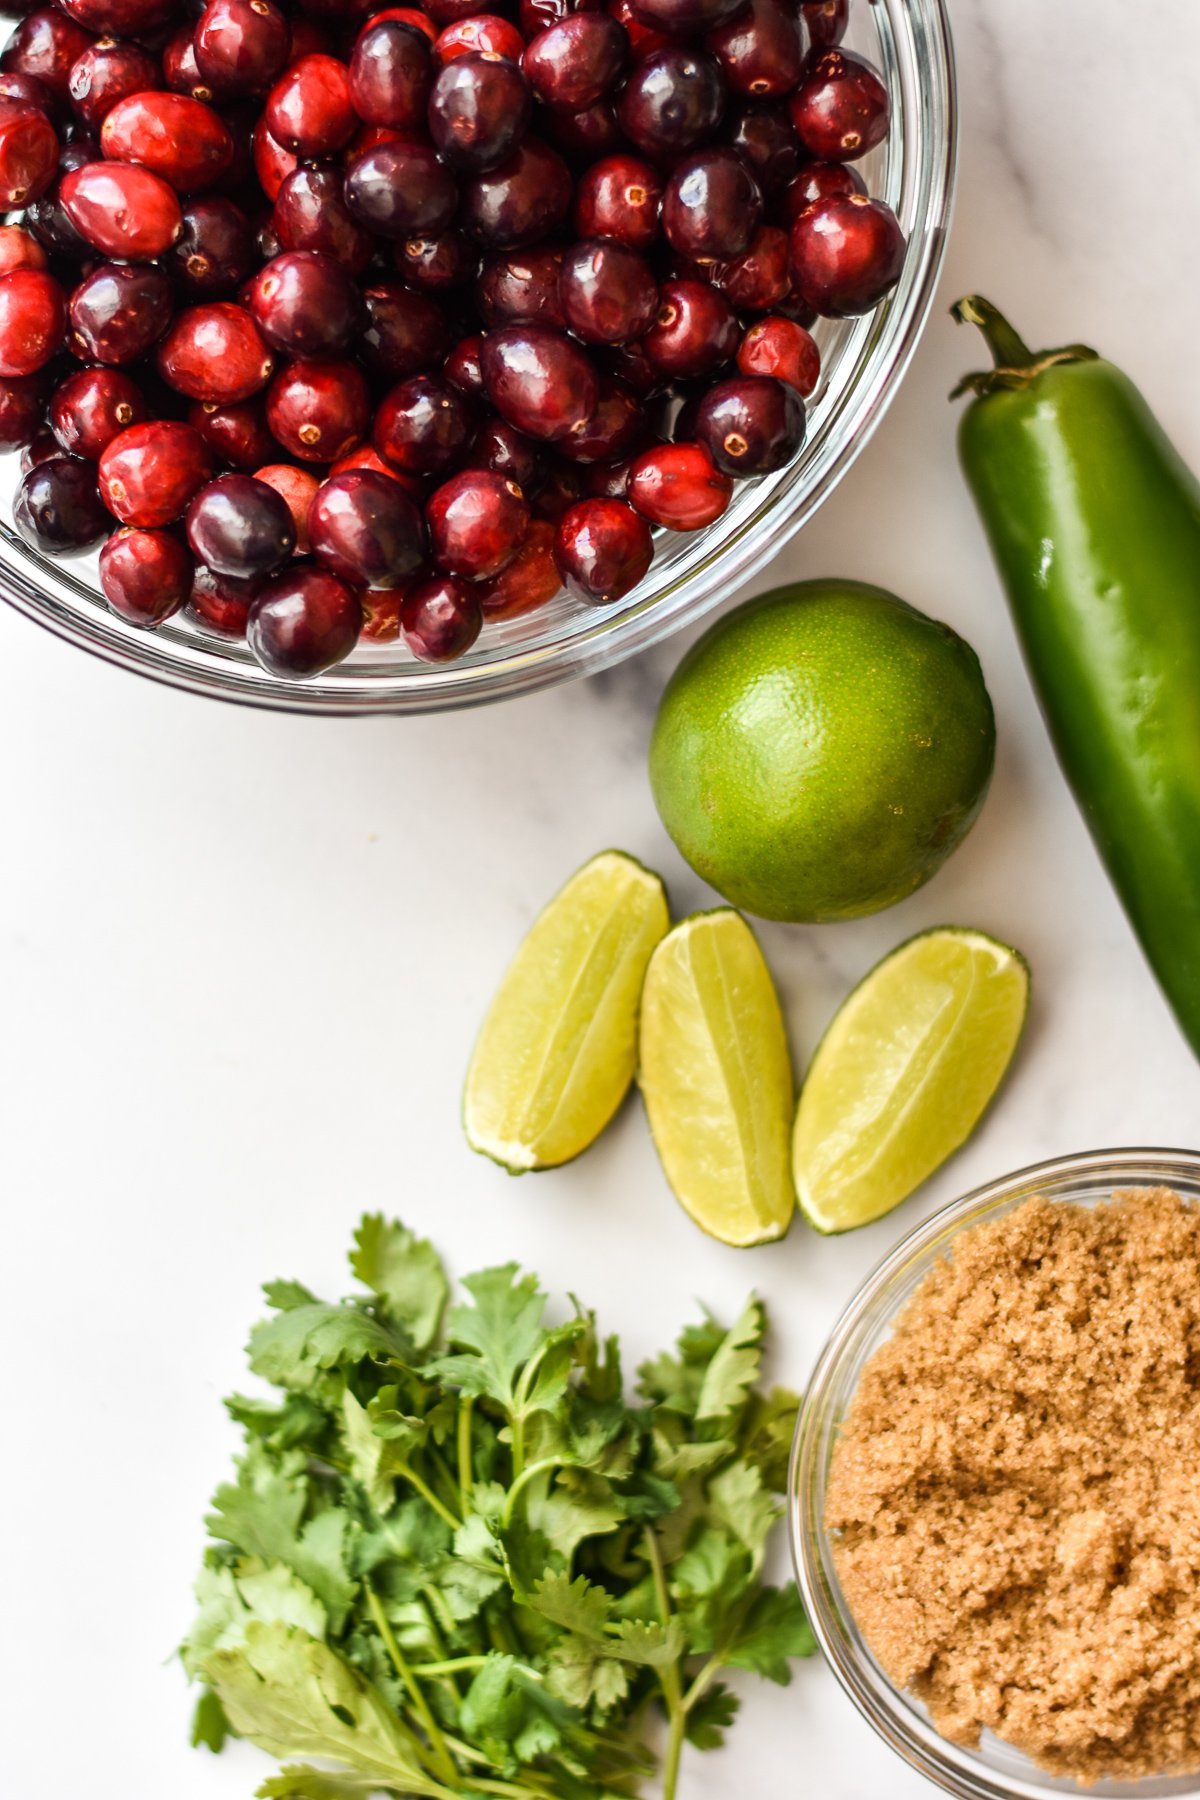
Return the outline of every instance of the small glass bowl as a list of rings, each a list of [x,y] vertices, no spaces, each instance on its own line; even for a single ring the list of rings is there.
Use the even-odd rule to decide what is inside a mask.
[[[69,641],[127,669],[190,691],[275,709],[335,715],[425,711],[507,697],[605,668],[657,642],[703,615],[766,565],[827,497],[873,432],[909,364],[933,299],[949,224],[956,156],[954,64],[945,0],[854,0],[848,47],[859,50],[879,68],[892,98],[890,138],[860,165],[871,191],[893,206],[910,244],[899,285],[872,314],[846,322],[820,321],[815,332],[824,362],[821,384],[808,405],[808,441],[787,469],[738,485],[731,505],[718,523],[694,534],[659,532],[651,572],[628,599],[595,609],[563,596],[524,618],[489,625],[472,651],[451,665],[422,664],[398,644],[362,644],[345,662],[310,682],[284,681],[265,675],[243,642],[220,639],[180,614],[155,631],[140,630],[109,612],[98,589],[95,556],[52,561],[27,546],[12,530],[12,499],[17,483],[16,457],[0,461],[0,597]]]
[[[919,1700],[891,1684],[871,1655],[842,1594],[833,1558],[833,1542],[824,1524],[827,1483],[836,1438],[867,1360],[890,1334],[892,1322],[935,1263],[945,1257],[961,1229],[996,1217],[1037,1194],[1052,1201],[1096,1205],[1119,1189],[1167,1186],[1200,1205],[1200,1153],[1181,1150],[1127,1149],[1080,1154],[1037,1164],[976,1190],[942,1208],[905,1237],[865,1281],[834,1328],[813,1372],[796,1432],[789,1479],[788,1526],[798,1582],[813,1630],[838,1680],[868,1722],[906,1763],[958,1800],[1058,1800],[1063,1794],[1121,1800],[1198,1800],[1200,1774],[1089,1785],[1046,1774],[1014,1748],[986,1732],[976,1749],[965,1749],[940,1737]]]

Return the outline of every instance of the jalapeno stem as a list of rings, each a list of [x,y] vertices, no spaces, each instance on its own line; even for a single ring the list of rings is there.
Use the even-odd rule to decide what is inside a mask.
[[[973,324],[979,328],[993,357],[996,368],[1015,370],[1030,367],[1040,359],[1026,344],[1019,334],[991,302],[979,295],[968,295],[954,304],[951,309],[952,314],[959,323]]]

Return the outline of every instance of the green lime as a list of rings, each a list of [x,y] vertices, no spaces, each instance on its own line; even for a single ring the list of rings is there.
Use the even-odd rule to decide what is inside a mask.
[[[739,914],[723,909],[688,919],[664,937],[651,958],[642,999],[639,1077],[651,1130],[669,1183],[684,1208],[702,1229],[727,1244],[744,1248],[784,1236],[795,1208],[788,1144],[794,1089],[787,1039],[775,987],[753,932]]]
[[[978,931],[943,928],[910,939],[876,966],[843,1004],[818,1048],[801,1093],[793,1140],[793,1167],[800,1208],[819,1232],[847,1232],[882,1216],[904,1200],[970,1136],[1006,1072],[1024,1027],[1030,986],[1029,968],[1021,954]]]
[[[994,759],[994,717],[977,658],[961,637],[881,589],[831,579],[780,588],[724,616],[687,653],[668,686],[657,717],[650,754],[650,777],[657,808],[675,843],[694,869],[732,903],[762,917],[798,921],[840,920],[879,910],[908,896],[933,874],[966,834],[982,806]]]
[[[483,1023],[466,1078],[463,1122],[469,1145],[516,1173],[559,1165],[586,1150],[613,1117],[629,1087],[635,1071],[638,1008],[648,960],[670,925],[665,889],[659,877],[623,853],[610,850],[581,867],[535,921],[504,976]]]

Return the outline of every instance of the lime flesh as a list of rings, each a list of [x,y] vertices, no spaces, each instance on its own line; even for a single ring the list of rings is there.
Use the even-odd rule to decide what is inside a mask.
[[[578,871],[538,917],[510,964],[484,1020],[468,1071],[464,1097],[464,1128],[470,1146],[516,1173],[561,1165],[591,1145],[617,1111],[635,1073],[639,1001],[648,960],[671,923],[661,878],[621,852],[602,853]]]
[[[650,960],[642,1002],[639,1079],[651,1129],[668,1181],[683,1207],[703,1230],[727,1244],[741,1248],[781,1238],[788,1229],[795,1207],[788,1143],[794,1088],[785,1028],[773,982],[753,933],[738,913],[723,909],[686,920],[663,940]]]
[[[1030,984],[1028,966],[1019,953],[980,932],[947,928],[931,931],[906,942],[873,969],[843,1005],[818,1048],[800,1096],[793,1140],[793,1167],[799,1204],[806,1217],[822,1233],[844,1232],[881,1217],[905,1199],[969,1137],[997,1089],[1015,1051],[1025,1022]]]

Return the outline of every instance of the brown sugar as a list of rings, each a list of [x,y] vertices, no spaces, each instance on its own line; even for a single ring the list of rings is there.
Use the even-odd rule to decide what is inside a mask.
[[[825,1512],[844,1595],[869,1647],[892,1681],[917,1693],[943,1736],[968,1746],[989,1729],[1053,1772],[1083,1781],[1190,1772],[1200,1768],[1200,1212],[1163,1189],[1121,1193],[1095,1209],[1034,1198],[999,1219],[964,1231],[900,1314],[893,1335],[867,1362],[834,1453]]]

